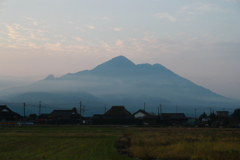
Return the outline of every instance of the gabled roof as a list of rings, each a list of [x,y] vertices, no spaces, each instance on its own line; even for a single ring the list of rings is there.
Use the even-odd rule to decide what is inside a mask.
[[[118,117],[132,117],[132,114],[123,107],[125,106],[112,106],[111,109],[110,109],[104,114],[102,115],[104,116],[106,116],[115,117],[113,116]]]
[[[52,116],[70,116],[76,114],[73,110],[54,110],[49,114]]]
[[[0,119],[11,120],[18,118],[22,117],[18,114],[19,113],[14,112],[5,105],[0,105]]]
[[[139,109],[138,111],[133,114],[134,115],[140,112],[146,115],[151,115],[149,113],[142,109]]]
[[[0,112],[2,112],[7,111],[11,113],[12,112],[14,112],[5,105],[0,105]]]
[[[162,113],[161,116],[162,118],[169,119],[186,119],[186,117],[184,113]]]

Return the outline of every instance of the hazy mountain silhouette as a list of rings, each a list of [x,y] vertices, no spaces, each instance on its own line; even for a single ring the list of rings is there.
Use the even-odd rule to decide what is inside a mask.
[[[56,78],[52,75],[47,76],[46,78],[30,85],[22,87],[8,89],[1,93],[2,99],[6,99],[9,101],[38,101],[42,99],[52,105],[56,105],[63,106],[60,104],[68,105],[70,107],[74,107],[73,103],[79,103],[80,99],[86,106],[93,107],[97,107],[117,105],[125,105],[131,112],[142,107],[145,101],[150,109],[155,110],[160,103],[166,106],[174,106],[178,105],[186,107],[222,107],[235,106],[239,101],[230,99],[217,94],[203,87],[199,86],[188,80],[176,74],[163,66],[159,64],[149,65],[151,64],[142,64],[136,65],[124,56],[118,56],[98,66],[91,70],[86,70],[75,73],[70,73]],[[76,95],[80,92],[79,96]]]

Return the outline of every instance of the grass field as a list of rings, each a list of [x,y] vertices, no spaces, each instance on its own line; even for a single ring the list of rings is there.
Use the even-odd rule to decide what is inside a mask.
[[[213,129],[209,128],[208,129],[204,128],[151,128],[149,129],[139,128],[139,132],[134,134],[131,138],[131,152],[134,157],[138,157],[142,159],[160,159],[183,160],[240,160],[240,129],[232,129],[224,128],[226,129],[217,128]]]
[[[53,126],[37,127],[33,126],[29,127],[18,126],[14,127],[4,127],[0,128],[0,159],[3,160],[17,159],[18,160],[34,160],[47,159],[56,160],[69,159],[92,160],[126,160],[131,158],[119,155],[116,150],[114,146],[115,142],[123,135],[125,131],[121,128],[116,129],[111,127],[81,127],[69,126],[71,127],[63,126]]]
[[[142,128],[131,127],[97,126],[26,126],[4,127],[0,127],[0,160],[11,160],[9,159],[26,160],[54,159],[58,160],[65,159],[96,160],[125,160],[132,159],[118,154],[117,150],[114,146],[115,142],[122,136],[128,136],[131,140],[131,146],[129,150],[135,158],[145,159],[184,160],[236,160],[240,159],[240,129],[222,129],[218,128],[214,129],[196,128],[152,128],[148,127]]]

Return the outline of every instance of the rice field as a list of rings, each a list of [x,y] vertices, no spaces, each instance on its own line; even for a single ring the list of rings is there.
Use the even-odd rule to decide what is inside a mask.
[[[154,159],[165,160],[236,160],[240,159],[240,130],[237,128],[233,129],[225,128],[175,128],[141,127],[100,126],[11,126],[13,127],[0,126],[0,160],[39,160],[43,159],[50,160],[76,159],[85,160],[126,160],[131,159],[150,160]],[[118,150],[114,147],[119,139],[124,136],[130,138],[130,147],[128,150],[134,158],[123,156],[118,154]]]
[[[147,159],[186,160],[236,160],[240,159],[240,129],[222,129],[218,128],[214,129],[198,128],[153,128],[149,129],[139,128],[138,133],[135,133],[134,136],[131,136],[131,148],[130,150],[133,156],[142,159]]]
[[[39,160],[43,159],[56,160],[68,160],[72,159],[93,160],[127,160],[131,158],[129,158],[118,154],[116,149],[114,146],[115,143],[124,132],[121,128],[118,129],[110,127],[80,127],[68,126],[70,127],[62,126],[53,126],[37,127],[33,126],[29,127],[4,127],[0,128],[0,160]]]

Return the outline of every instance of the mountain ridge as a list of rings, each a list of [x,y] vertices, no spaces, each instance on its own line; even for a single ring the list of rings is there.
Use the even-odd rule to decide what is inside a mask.
[[[91,70],[87,70],[66,74],[60,77],[54,77],[54,75],[50,75],[43,79],[33,84],[15,89],[15,96],[27,95],[31,97],[28,93],[39,92],[45,92],[53,94],[65,93],[63,97],[61,94],[61,100],[68,102],[70,102],[70,98],[69,95],[73,95],[77,93],[84,92],[79,98],[79,102],[81,99],[91,99],[92,95],[97,98],[92,98],[94,102],[88,101],[86,105],[91,106],[98,106],[101,100],[101,105],[110,106],[120,104],[132,108],[138,108],[143,102],[141,101],[147,101],[153,108],[160,104],[168,106],[175,106],[175,105],[188,107],[192,108],[197,107],[223,107],[230,106],[235,107],[239,101],[235,101],[229,98],[222,96],[194,83],[189,80],[178,75],[160,64],[135,64],[124,56],[118,56],[97,66]],[[8,101],[14,100],[14,96],[6,96]],[[14,92],[14,88],[9,93]],[[4,100],[4,98],[0,96],[0,99]],[[57,101],[57,97],[55,100],[50,102]],[[73,107],[70,104],[69,107]]]

